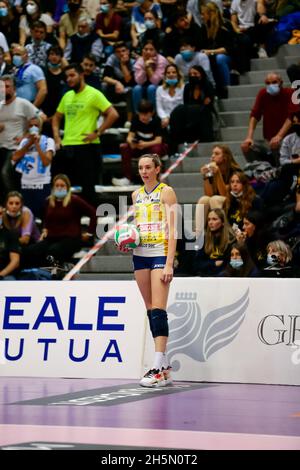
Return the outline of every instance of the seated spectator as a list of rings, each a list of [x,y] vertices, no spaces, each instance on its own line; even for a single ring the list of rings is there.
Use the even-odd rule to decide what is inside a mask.
[[[170,120],[171,113],[178,105],[183,104],[183,93],[184,91],[183,78],[178,68],[175,64],[170,64],[166,66],[164,75],[163,84],[158,87],[156,91],[156,104],[157,114],[161,121],[161,125],[163,129],[168,128]]]
[[[64,52],[64,57],[68,62],[73,63],[80,63],[85,55],[89,53],[93,54],[98,62],[100,61],[103,49],[103,44],[101,40],[93,29],[92,26],[92,20],[86,16],[82,16],[78,19],[77,26],[78,31],[69,38]]]
[[[19,27],[19,44],[24,47],[26,43],[29,38],[30,38],[31,32],[30,30],[33,23],[38,20],[42,22],[46,25],[47,34],[52,36],[54,21],[48,13],[42,13],[39,0],[27,0],[25,4],[25,14],[21,16]]]
[[[7,41],[3,33],[1,31],[0,33],[0,46],[3,51],[4,55],[4,57],[5,61],[10,62],[11,59],[8,45]]]
[[[259,269],[263,268],[266,261],[266,247],[268,243],[269,234],[268,233],[264,226],[264,216],[260,212],[256,211],[249,211],[247,215],[243,220],[243,232],[236,231],[236,237],[239,242],[245,242],[246,245],[255,264]]]
[[[51,46],[51,44],[45,41],[46,35],[46,25],[41,21],[36,21],[30,26],[31,36],[31,40],[25,47],[28,54],[29,61],[34,64],[42,68],[46,68],[47,58],[47,52]]]
[[[12,231],[7,229],[3,224],[3,214],[4,210],[2,206],[0,206],[0,280],[16,280],[15,275],[19,267],[20,263],[20,253],[21,249],[18,241],[18,237],[16,233]]]
[[[234,230],[238,229],[242,229],[243,219],[247,214],[249,210],[253,210],[262,211],[263,207],[263,202],[261,198],[257,196],[254,190],[250,184],[247,176],[240,171],[234,171],[230,178],[227,190],[226,202],[225,204],[227,212],[227,217],[230,224]]]
[[[107,57],[114,51],[113,46],[121,39],[120,34],[122,27],[122,18],[115,11],[115,7],[117,3],[117,0],[100,0],[100,12],[96,17],[95,31],[100,38],[103,44],[104,48],[104,52]]]
[[[136,62],[134,66],[134,77],[137,84],[133,89],[133,108],[136,113],[140,102],[144,96],[142,95],[146,94],[146,98],[155,106],[155,99],[156,89],[162,80],[163,78],[165,68],[168,63],[165,57],[157,53],[157,49],[152,40],[148,40],[145,44],[142,51],[142,55]]]
[[[157,46],[157,50],[161,55],[163,52],[163,41],[165,34],[160,28],[161,22],[157,13],[155,10],[150,10],[145,12],[144,16],[144,20],[146,29],[144,33],[140,34],[138,46],[137,50],[142,52],[143,47],[148,40],[152,40]]]
[[[257,94],[254,105],[251,111],[247,137],[241,144],[241,148],[247,160],[267,160],[272,158],[272,163],[278,164],[278,154],[280,145],[291,126],[291,114],[298,110],[297,105],[293,104],[292,99],[293,89],[282,87],[283,80],[278,73],[270,72],[266,74],[265,83],[266,87],[261,89]],[[264,142],[254,140],[254,134],[257,124],[263,118],[263,134]]]
[[[189,82],[185,85],[184,92],[184,104],[177,107],[172,111],[170,118],[170,139],[172,144],[171,154],[177,152],[177,147],[180,143],[187,142],[193,142],[198,139],[201,142],[208,142],[213,141],[214,137],[213,126],[213,118],[214,110],[213,106],[214,96],[214,90],[211,84],[207,78],[206,74],[202,67],[195,65],[189,69]]]
[[[232,245],[235,241],[235,236],[226,218],[225,212],[221,209],[216,209],[209,212],[207,219],[207,225],[204,237],[204,247],[200,250],[196,252],[194,260],[194,269],[195,275],[202,276],[217,276],[222,271],[229,261],[231,252]]]
[[[299,277],[299,267],[293,266],[292,261],[293,256],[291,248],[284,241],[280,240],[276,240],[271,242],[267,245],[267,266],[263,268],[262,275],[263,277],[288,278],[292,278]]]
[[[147,11],[154,11],[157,15],[160,21],[162,18],[162,13],[160,5],[152,0],[138,0],[138,4],[132,8],[131,25],[130,36],[131,34],[132,46],[134,48],[138,48],[139,36],[146,31],[145,19],[144,16]],[[161,27],[161,21],[158,25],[158,27]]]
[[[180,49],[180,53],[175,56],[175,63],[184,77],[184,81],[187,82],[189,77],[189,72],[190,68],[196,65],[201,66],[204,70],[208,79],[214,88],[215,86],[215,82],[212,73],[208,56],[202,52],[197,52],[195,46],[191,44],[190,40],[183,38],[181,44]]]
[[[231,54],[232,56],[233,34],[224,25],[224,21],[217,5],[209,2],[201,7],[201,12],[203,17],[205,37],[202,44],[202,52],[206,54],[209,57],[217,88],[217,93],[220,98],[228,98],[228,87],[230,84],[230,71],[232,63]]]
[[[53,139],[41,134],[41,121],[37,118],[33,118],[29,120],[28,131],[20,143],[18,149],[12,154],[12,162],[16,164],[16,171],[21,173],[21,189],[24,199],[25,205],[29,207],[35,216],[41,218],[45,199],[50,195],[51,189],[50,183],[51,179],[50,171],[52,159],[55,154],[55,144]]]
[[[25,48],[17,44],[12,44],[13,64],[15,65],[16,91],[18,97],[24,98],[31,102],[37,107],[39,108],[43,102],[47,94],[47,86],[44,74],[42,70],[39,66],[33,64],[29,61],[28,54]]]
[[[81,64],[80,64],[83,70],[85,81],[86,84],[91,86],[101,91],[101,79],[100,75],[101,73],[99,67],[96,66],[97,62],[96,58],[93,54],[89,53],[85,55],[84,56],[82,61]]]
[[[202,46],[203,40],[203,29],[193,22],[188,16],[186,10],[179,8],[173,11],[170,19],[171,25],[166,32],[164,40],[164,55],[171,62],[179,52],[182,39],[184,38],[189,40],[190,44],[194,44],[196,46],[196,50],[200,50]]]
[[[225,145],[218,144],[213,148],[210,162],[202,166],[200,170],[204,180],[204,195],[197,202],[195,218],[195,223],[196,235],[199,236],[203,225],[203,208],[200,206],[204,205],[204,219],[206,220],[207,211],[219,208],[223,208],[226,198],[231,176],[236,172],[241,170],[236,162],[232,153],[229,147]]]
[[[230,260],[224,271],[222,271],[219,275],[223,277],[260,277],[260,272],[255,265],[245,244],[243,243],[235,243],[232,247],[230,256]]]
[[[5,210],[3,214],[3,224],[8,230],[16,232],[19,238],[19,242],[22,247],[29,245],[29,244],[37,242],[40,236],[39,231],[35,223],[33,214],[31,210],[24,205],[24,201],[22,196],[18,191],[13,191],[8,193],[6,198],[5,205]]]
[[[78,196],[72,194],[70,180],[66,175],[60,174],[54,177],[51,194],[47,201],[44,220],[44,227],[39,242],[28,247],[23,257],[23,263],[25,267],[36,267],[46,265],[47,256],[53,256],[55,260],[61,263],[69,261],[73,254],[81,248],[83,242],[90,240],[95,235],[96,223],[96,212],[94,208]],[[87,216],[91,219],[87,232],[82,233],[81,228],[81,216]]]
[[[122,168],[124,177],[120,179],[116,178],[112,178],[112,183],[117,186],[129,185],[133,180],[132,166],[131,162],[133,158],[138,158],[142,155],[148,153],[155,153],[161,157],[167,154],[168,150],[162,139],[162,131],[159,118],[154,115],[154,109],[152,103],[143,99],[139,106],[138,115],[133,117],[133,120],[127,138],[127,143],[120,146],[122,158]]]
[[[136,83],[134,79],[134,59],[130,58],[130,52],[128,47],[123,42],[114,46],[114,53],[110,55],[106,62],[103,74],[102,88],[104,93],[112,103],[118,103],[121,101],[125,100],[127,105],[127,120],[131,122],[132,116],[132,88]]]

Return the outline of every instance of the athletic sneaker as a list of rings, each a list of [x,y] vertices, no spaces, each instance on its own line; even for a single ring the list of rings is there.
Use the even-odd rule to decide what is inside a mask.
[[[162,372],[164,377],[165,385],[171,385],[173,383],[171,375],[171,371],[172,367],[170,366],[169,366],[165,369],[166,368],[162,368]]]
[[[166,385],[164,376],[163,372],[158,369],[150,369],[144,376],[140,381],[140,385],[144,387],[162,387]]]
[[[117,178],[113,177],[112,180],[112,184],[115,186],[127,186],[132,185],[132,183],[129,179],[125,177],[121,178]]]

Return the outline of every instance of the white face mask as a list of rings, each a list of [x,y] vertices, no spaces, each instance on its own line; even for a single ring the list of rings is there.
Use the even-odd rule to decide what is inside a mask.
[[[11,217],[14,218],[16,218],[20,216],[21,215],[21,211],[17,212],[18,213],[13,213],[7,210],[6,209],[6,214]]]
[[[241,197],[243,193],[243,191],[238,192],[230,191],[231,195],[235,197],[236,198]]]
[[[271,95],[277,95],[280,91],[280,85],[276,83],[277,84],[270,84],[266,86],[267,93]]]
[[[33,4],[29,4],[26,6],[26,10],[29,15],[32,15],[36,13],[38,8],[37,7],[37,6]]]

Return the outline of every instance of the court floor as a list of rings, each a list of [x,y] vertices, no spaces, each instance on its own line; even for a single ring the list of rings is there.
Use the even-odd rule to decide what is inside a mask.
[[[0,382],[0,449],[191,449],[209,450],[226,449],[300,449],[300,386],[289,386],[239,384],[174,382],[174,386],[157,389],[146,389],[139,386],[136,381],[128,380],[1,377]]]

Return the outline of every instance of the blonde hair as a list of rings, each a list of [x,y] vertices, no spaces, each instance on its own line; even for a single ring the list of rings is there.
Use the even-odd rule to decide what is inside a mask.
[[[277,240],[270,242],[267,246],[267,251],[271,248],[276,252],[278,252],[285,256],[285,262],[288,263],[292,260],[292,251],[289,245],[288,245],[284,242],[281,240]]]
[[[60,179],[66,183],[68,192],[67,193],[63,200],[63,207],[66,207],[70,203],[72,194],[71,191],[71,184],[70,180],[67,175],[63,174],[59,174],[54,177],[52,184],[52,189],[51,194],[48,199],[49,199],[49,204],[51,207],[55,207],[56,199],[54,195],[54,186],[56,181]]]
[[[209,13],[210,19],[210,24],[206,24],[207,34],[209,39],[210,38],[215,39],[218,32],[223,26],[223,18],[218,6],[215,3],[209,2],[206,4],[201,6],[201,11],[206,11]]]

